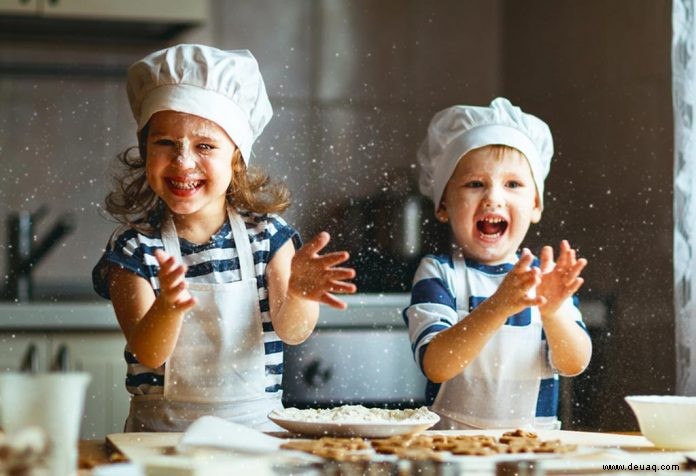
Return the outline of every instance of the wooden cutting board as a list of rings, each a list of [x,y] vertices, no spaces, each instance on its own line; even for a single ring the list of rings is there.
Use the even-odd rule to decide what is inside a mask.
[[[274,474],[269,459],[254,457],[247,457],[236,454],[226,454],[219,452],[196,451],[195,454],[178,454],[175,449],[183,433],[118,433],[106,435],[106,442],[108,446],[122,454],[131,461],[146,468],[148,476],[220,476],[232,474],[253,474],[257,476],[270,476]]]
[[[162,456],[173,455],[175,447],[181,437],[182,433],[168,433],[144,432],[142,433],[120,433],[110,434],[106,436],[106,444],[113,450],[117,451],[127,458],[132,461],[138,461],[155,456]]]

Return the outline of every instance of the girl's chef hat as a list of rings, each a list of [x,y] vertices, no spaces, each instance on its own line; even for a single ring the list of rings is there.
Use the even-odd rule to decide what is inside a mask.
[[[460,159],[469,151],[489,145],[505,145],[515,148],[524,154],[530,165],[540,202],[543,207],[544,181],[549,171],[551,159],[553,155],[553,141],[548,125],[535,116],[525,113],[518,107],[514,106],[505,98],[500,97],[492,101],[489,107],[458,105],[442,110],[435,115],[430,123],[427,136],[417,154],[421,169],[420,180],[420,191],[433,200],[437,212],[446,186]]]
[[[209,46],[190,44],[181,44],[152,53],[129,67],[128,71],[127,92],[133,114],[139,131],[146,125],[152,115],[158,111],[171,110],[192,114],[212,121],[222,127],[240,150],[242,156],[248,166],[252,144],[270,120],[273,112],[256,59],[248,50],[223,51]]]

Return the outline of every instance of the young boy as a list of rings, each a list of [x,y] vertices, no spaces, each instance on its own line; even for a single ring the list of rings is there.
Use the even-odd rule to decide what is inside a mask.
[[[451,255],[423,257],[415,276],[410,306],[403,311],[416,360],[429,381],[428,394],[433,410],[441,416],[439,429],[532,427],[557,429],[558,375],[570,376],[579,374],[586,368],[591,356],[591,342],[572,297],[584,281],[579,275],[587,262],[578,258],[566,240],[561,242],[556,261],[551,246],[542,247],[539,261],[526,249],[518,250],[531,224],[540,221],[543,205],[543,187],[553,153],[552,139],[548,126],[537,117],[524,113],[504,98],[497,98],[487,107],[457,105],[437,113],[430,123],[427,137],[417,154],[421,168],[420,191],[434,201],[437,220],[450,225],[454,242]]]

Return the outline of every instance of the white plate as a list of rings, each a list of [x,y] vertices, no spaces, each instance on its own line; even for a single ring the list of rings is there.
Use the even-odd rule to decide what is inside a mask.
[[[397,435],[421,432],[433,426],[439,419],[426,422],[418,422],[416,423],[407,421],[399,422],[364,422],[360,423],[342,422],[311,422],[283,419],[272,413],[267,417],[286,430],[303,435],[317,437],[328,436],[382,438]]]

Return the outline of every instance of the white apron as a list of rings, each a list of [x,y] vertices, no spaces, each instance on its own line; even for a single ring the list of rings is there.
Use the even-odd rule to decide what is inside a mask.
[[[126,425],[126,431],[183,431],[196,419],[205,415],[213,415],[261,430],[278,430],[277,426],[266,418],[271,409],[283,408],[279,396],[268,396],[265,391],[265,352],[256,278],[251,247],[244,222],[234,210],[227,210],[240,265],[241,281],[220,284],[212,283],[188,283],[188,290],[199,302],[185,315],[175,349],[165,365],[164,395],[137,395],[132,398],[130,412]],[[168,216],[163,223],[162,235],[165,251],[181,262],[180,246],[173,221]]]
[[[483,348],[480,354],[457,376],[442,384],[431,408],[442,417],[436,428],[441,429],[502,428],[533,427],[541,377],[542,363],[546,357],[545,349],[539,344],[542,328],[538,310],[534,307],[531,324],[527,326],[504,325]],[[455,257],[453,261],[457,280],[456,298],[459,308],[469,305],[463,290],[467,283],[466,265],[462,257]],[[458,311],[460,320],[469,313],[467,309]]]

